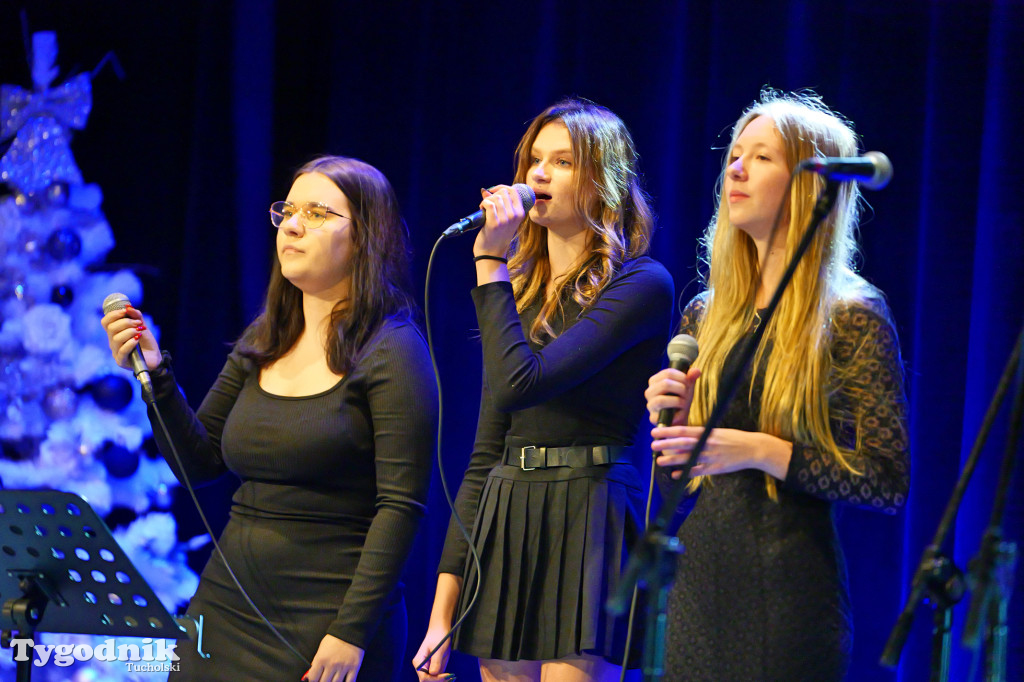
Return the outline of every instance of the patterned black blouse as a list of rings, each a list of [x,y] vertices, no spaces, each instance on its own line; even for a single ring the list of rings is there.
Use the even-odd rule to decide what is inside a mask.
[[[898,338],[884,301],[872,299],[839,305],[832,314],[830,350],[834,369],[829,388],[830,425],[837,444],[853,452],[850,460],[858,475],[839,464],[830,452],[808,443],[795,442],[786,478],[778,487],[778,501],[769,500],[763,472],[750,470],[715,476],[702,487],[678,535],[685,546],[670,599],[666,662],[669,680],[841,680],[847,668],[852,634],[846,571],[833,520],[833,501],[894,513],[905,503],[909,485],[908,421]],[[720,426],[758,432],[764,364],[755,378],[748,368]],[[707,301],[701,294],[685,310],[679,332],[695,335]],[[728,355],[722,374],[728,375],[738,362],[739,344]]]

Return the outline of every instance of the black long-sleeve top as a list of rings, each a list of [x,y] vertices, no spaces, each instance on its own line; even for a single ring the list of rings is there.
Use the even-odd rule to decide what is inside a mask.
[[[326,633],[363,648],[376,630],[381,611],[398,583],[426,505],[435,440],[437,410],[436,387],[422,334],[408,321],[386,320],[360,353],[351,371],[334,387],[318,395],[294,398],[271,395],[259,387],[259,367],[234,350],[197,412],[192,412],[168,368],[153,374],[156,402],[167,424],[192,484],[210,480],[229,470],[243,480],[233,499],[232,523],[247,516],[311,523],[343,524],[363,541],[358,563],[336,618]],[[180,480],[182,475],[150,410],[157,442]]]
[[[456,511],[467,529],[474,522],[484,481],[503,456],[506,435],[544,446],[591,445],[632,445],[644,413],[643,393],[648,378],[660,365],[670,329],[674,292],[671,277],[662,265],[649,258],[643,257],[626,262],[585,311],[572,300],[565,300],[562,318],[551,321],[558,336],[538,345],[525,336],[540,310],[538,302],[518,313],[510,283],[499,282],[482,285],[471,291],[480,328],[484,363],[484,378],[476,439],[470,461],[456,500]],[[468,547],[453,520],[450,524],[438,572],[461,575]],[[557,477],[573,475],[570,470],[551,470],[532,474]]]

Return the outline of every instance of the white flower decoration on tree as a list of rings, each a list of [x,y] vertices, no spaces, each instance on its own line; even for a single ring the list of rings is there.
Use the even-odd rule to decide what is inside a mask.
[[[71,340],[71,319],[59,305],[46,303],[34,306],[27,311],[23,319],[23,345],[28,352],[40,354],[59,353]]]

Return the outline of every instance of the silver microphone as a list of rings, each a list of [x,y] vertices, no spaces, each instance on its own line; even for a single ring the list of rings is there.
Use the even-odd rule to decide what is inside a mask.
[[[132,370],[141,385],[143,397],[147,403],[152,403],[154,398],[153,387],[147,364],[137,344],[129,354],[129,359],[132,366]],[[112,293],[105,298],[102,306],[104,315],[114,311],[123,310],[131,304],[128,298],[124,293]]]

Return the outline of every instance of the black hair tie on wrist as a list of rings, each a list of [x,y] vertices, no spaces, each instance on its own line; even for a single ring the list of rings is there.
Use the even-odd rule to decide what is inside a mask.
[[[508,259],[503,257],[491,255],[479,255],[474,257],[474,263],[483,260],[490,260],[497,261],[503,263],[507,265]]]

